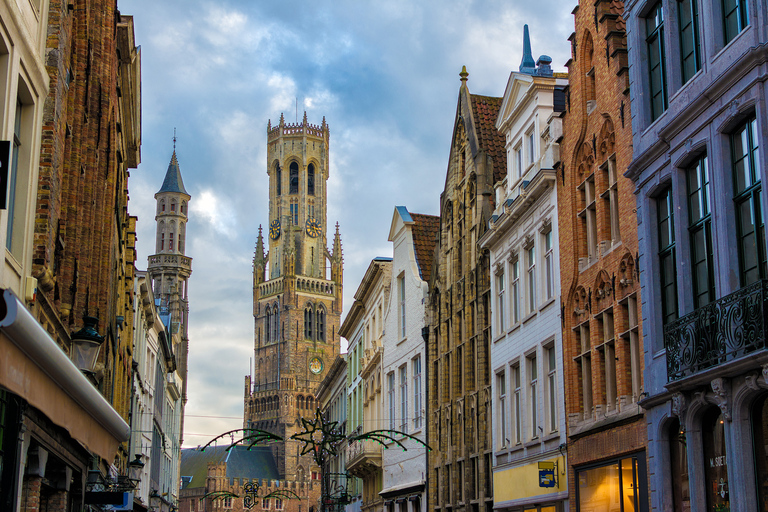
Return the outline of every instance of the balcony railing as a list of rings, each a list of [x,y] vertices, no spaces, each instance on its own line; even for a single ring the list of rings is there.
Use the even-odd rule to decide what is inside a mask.
[[[351,441],[347,447],[347,461],[346,466],[349,473],[355,476],[361,477],[375,469],[381,467],[382,449],[380,444],[371,440],[362,440],[360,441]]]
[[[768,324],[768,309],[765,304],[768,299],[768,280],[763,280],[743,288],[702,307],[668,324],[664,330],[667,364],[668,382],[679,380],[762,349],[766,348],[765,329]]]

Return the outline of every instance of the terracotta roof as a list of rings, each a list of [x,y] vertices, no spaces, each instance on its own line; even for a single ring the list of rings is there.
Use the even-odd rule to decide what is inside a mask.
[[[506,176],[507,166],[504,134],[498,131],[495,126],[498,114],[504,98],[483,96],[471,94],[472,111],[476,125],[475,130],[478,137],[479,147],[487,152],[493,158],[493,178],[494,184]]]
[[[440,216],[411,213],[411,216],[415,223],[412,228],[412,232],[415,254],[420,274],[421,280],[429,280],[431,273],[431,269],[434,256],[434,251],[440,226]]]

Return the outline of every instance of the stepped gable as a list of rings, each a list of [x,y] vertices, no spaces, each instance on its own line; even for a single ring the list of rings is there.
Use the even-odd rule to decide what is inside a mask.
[[[440,229],[440,217],[431,215],[411,213],[410,215],[415,223],[412,228],[412,234],[415,254],[420,276],[422,280],[428,280],[431,273],[435,245],[437,241],[437,235]]]
[[[202,452],[197,449],[181,449],[181,468],[180,475],[185,482],[184,489],[205,488],[208,475],[208,464],[226,464],[226,476],[229,480],[234,478],[251,480],[255,479],[272,480],[278,480],[279,476],[275,460],[269,447],[254,447],[249,450],[247,446],[234,446],[228,453],[226,450],[227,446],[211,446]]]
[[[504,135],[495,128],[496,122],[503,99],[502,97],[493,97],[470,94],[472,110],[479,147],[485,150],[493,160],[493,178],[494,184],[506,177],[507,164],[506,160],[505,139]]]

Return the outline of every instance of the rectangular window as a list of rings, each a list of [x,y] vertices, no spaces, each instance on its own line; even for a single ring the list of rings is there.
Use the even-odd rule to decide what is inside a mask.
[[[731,147],[734,188],[734,198],[736,213],[739,259],[741,286],[745,286],[758,280],[766,277],[766,263],[764,225],[760,198],[761,192],[761,175],[759,165],[757,120],[753,117],[736,130],[731,136]]]
[[[267,510],[271,509],[270,508],[270,500],[268,499],[262,499],[262,509]]]
[[[603,167],[605,174],[606,182],[608,187],[603,195],[608,216],[606,223],[610,229],[609,234],[609,238],[612,245],[620,242],[619,206],[617,177],[617,173],[615,156],[611,156],[606,162]]]
[[[511,264],[512,274],[512,288],[511,290],[512,294],[511,298],[512,314],[512,321],[514,325],[520,321],[520,294],[521,290],[520,285],[520,264],[519,259],[515,259]]]
[[[649,14],[645,19],[646,23],[646,39],[650,86],[651,121],[656,119],[667,109],[667,101],[665,67],[664,31],[662,3],[658,2],[651,10]]]
[[[421,381],[421,359],[418,355],[412,362],[413,383],[414,405],[414,429],[419,429],[422,425],[422,404]]]
[[[535,260],[535,246],[532,246],[526,250],[527,256],[527,260],[528,268],[527,272],[528,276],[528,312],[535,312],[537,303],[536,292],[536,283]]]
[[[741,32],[748,24],[748,15],[747,0],[722,0],[722,5],[724,32],[724,44],[727,44]]]
[[[523,171],[523,157],[522,146],[519,146],[514,149],[515,155],[515,166],[516,176],[518,179],[522,177]]]
[[[621,510],[625,512],[633,512],[647,509],[647,484],[645,454],[642,452],[620,460],[614,460],[601,466],[576,471],[577,497],[578,510],[584,511],[591,510]]]
[[[399,317],[400,323],[400,334],[401,338],[406,338],[406,310],[405,289],[404,276],[400,276],[397,280],[398,292],[399,305],[400,313]]]
[[[396,416],[395,393],[395,377],[394,372],[390,372],[387,376],[388,383],[389,415],[389,428],[394,431],[396,427]]]
[[[291,223],[294,225],[298,226],[299,224],[299,206],[297,202],[291,202],[290,205],[290,211]]]
[[[16,104],[13,138],[11,142],[11,150],[10,175],[8,176],[7,223],[6,246],[17,259],[21,259],[23,255],[24,243],[24,229],[28,180],[25,162],[30,157],[26,154],[29,150],[29,146],[23,144],[25,137],[26,124],[23,119],[26,108],[22,103],[21,99],[17,99]],[[22,87],[21,81],[18,87]]]
[[[400,430],[407,433],[408,429],[408,390],[407,369],[407,365],[404,365],[399,368],[400,386],[400,401],[401,399],[400,411],[401,419]]]
[[[528,152],[528,164],[530,165],[534,163],[536,159],[535,156],[535,135],[533,127],[530,132],[526,135],[528,146],[527,148]]]
[[[554,274],[555,266],[553,251],[553,240],[551,228],[544,236],[545,254],[546,289],[546,299],[548,300],[554,298],[555,278]]]
[[[682,75],[682,82],[685,83],[700,69],[700,51],[697,0],[678,0],[678,22],[680,41],[681,67]]]
[[[530,425],[531,429],[531,438],[535,439],[539,437],[538,412],[538,375],[537,358],[535,354],[532,354],[528,359],[529,390],[530,416],[531,421]]]
[[[580,386],[580,396],[583,414],[585,420],[591,417],[592,407],[593,402],[592,397],[592,381],[591,348],[589,321],[585,321],[574,328],[577,346],[579,347],[579,354],[575,359],[578,370],[578,375]]]
[[[672,189],[668,188],[657,198],[658,222],[660,282],[662,318],[664,325],[678,317],[677,301],[674,217],[672,197]]]
[[[583,239],[586,247],[583,246],[582,253],[586,255],[590,263],[597,259],[597,223],[596,202],[595,179],[594,173],[589,175],[580,186],[584,209],[579,212],[578,216],[582,218]]]
[[[521,443],[522,435],[521,400],[522,402],[521,391],[521,384],[520,365],[518,363],[512,367],[512,382],[514,386],[513,420],[514,424],[514,440],[516,444]]]
[[[507,400],[506,386],[505,371],[500,371],[496,377],[497,382],[498,410],[498,424],[499,440],[498,444],[500,448],[507,446],[507,426],[506,422],[507,418],[506,400]]]
[[[550,433],[558,430],[557,390],[556,349],[554,345],[545,349],[547,356],[547,402],[547,408],[549,419],[548,425]]]
[[[614,323],[613,310],[609,308],[597,316],[599,326],[602,332],[601,345],[597,348],[602,357],[602,366],[604,381],[604,385],[605,403],[608,410],[614,410],[617,404],[616,356],[614,333]]]
[[[503,270],[496,275],[497,308],[497,335],[502,335],[505,331],[505,276]]]
[[[708,169],[706,156],[702,156],[686,170],[688,193],[688,202],[691,266],[693,282],[694,308],[700,308],[715,299],[711,218]]]

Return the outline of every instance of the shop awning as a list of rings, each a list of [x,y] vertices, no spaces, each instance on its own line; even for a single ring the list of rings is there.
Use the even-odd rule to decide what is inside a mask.
[[[82,373],[76,367],[65,353],[10,290],[4,290],[0,303],[0,385],[21,397],[48,417],[51,421],[67,430],[72,438],[80,442],[90,451],[109,461],[113,460],[119,444],[130,439],[130,427]]]

